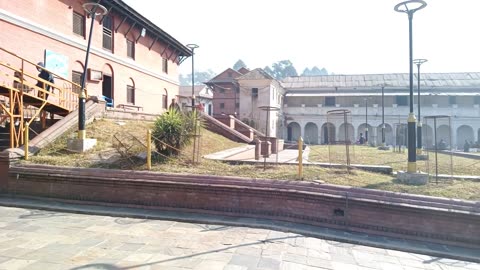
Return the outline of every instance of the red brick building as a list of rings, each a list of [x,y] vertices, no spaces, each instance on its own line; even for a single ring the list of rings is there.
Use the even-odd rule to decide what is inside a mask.
[[[233,115],[237,116],[239,112],[239,101],[240,99],[238,83],[235,79],[249,72],[249,70],[245,68],[241,68],[241,69],[237,71],[231,68],[229,68],[224,71],[207,82],[206,83],[213,91],[213,116],[224,115]]]
[[[92,36],[91,51],[88,65],[86,86],[89,95],[96,96],[103,95],[114,99],[114,107],[135,108],[130,105],[140,106],[144,112],[155,113],[162,113],[179,93],[178,66],[183,60],[191,55],[191,51],[181,43],[120,0],[99,0],[98,2],[108,10],[107,16],[97,16],[94,23]],[[78,0],[24,0],[18,1],[0,0],[0,47],[32,62],[45,62],[47,69],[54,69],[55,73],[64,75],[65,79],[79,83],[84,67],[85,56],[91,20],[82,5],[88,1]],[[0,51],[0,61],[20,68],[18,60],[6,53]],[[25,72],[33,74],[39,73],[31,66]],[[57,79],[56,84],[62,84],[61,79]]]

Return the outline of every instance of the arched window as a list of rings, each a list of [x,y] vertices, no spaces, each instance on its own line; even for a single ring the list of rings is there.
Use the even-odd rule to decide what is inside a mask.
[[[127,103],[133,104],[134,106],[135,102],[135,84],[132,78],[130,78],[129,83],[127,86]]]

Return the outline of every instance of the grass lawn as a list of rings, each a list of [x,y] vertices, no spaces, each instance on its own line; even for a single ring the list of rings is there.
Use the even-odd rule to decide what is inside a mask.
[[[124,121],[118,122],[111,120],[97,120],[87,126],[87,138],[97,138],[97,144],[92,150],[85,153],[71,153],[66,150],[67,139],[77,136],[74,129],[69,132],[25,162],[63,166],[112,168],[146,170],[146,166],[144,161],[132,158],[132,163],[127,157],[109,163],[99,162],[100,158],[106,159],[124,148],[118,147],[118,141],[114,138],[119,138],[130,149],[129,153],[145,152],[144,148],[139,141],[145,142],[147,129],[152,127],[154,123],[137,121]],[[417,194],[474,200],[480,200],[480,182],[468,181],[443,181],[439,184],[431,183],[424,186],[411,186],[402,184],[397,181],[392,176],[367,172],[359,170],[354,170],[349,174],[344,170],[323,168],[311,166],[304,166],[304,181],[322,180],[326,183]],[[291,180],[297,179],[298,166],[287,165],[269,166],[264,170],[263,165],[231,165],[216,161],[201,159],[200,164],[191,165],[193,146],[188,146],[178,157],[153,164],[152,170],[156,171],[186,174],[201,174],[244,177],[259,179],[268,179]],[[352,163],[381,164],[394,166],[397,170],[406,166],[406,154],[399,154],[386,151],[380,151],[373,148],[356,146]],[[229,140],[219,135],[202,129],[201,146],[201,155],[204,155],[243,145]],[[328,148],[324,146],[313,146],[310,155],[310,160],[328,162]],[[339,153],[340,149],[332,154]]]
[[[407,170],[408,151],[401,153],[391,151],[385,151],[379,150],[375,147],[361,146],[356,145],[350,148],[350,160],[351,164],[385,165],[392,167],[394,171],[403,170]],[[471,175],[476,176],[480,175],[480,160],[477,160],[437,153],[439,174],[449,174],[460,175]],[[333,145],[335,146],[317,145],[313,145],[310,150],[309,161],[322,162],[342,163],[346,163],[346,151],[345,146]],[[430,172],[430,174],[435,174],[435,158],[434,153],[430,152],[428,161],[417,160],[417,165],[418,169],[424,172]]]

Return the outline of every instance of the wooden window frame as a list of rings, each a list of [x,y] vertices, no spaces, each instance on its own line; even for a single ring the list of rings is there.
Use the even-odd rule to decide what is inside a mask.
[[[127,102],[128,104],[132,104],[135,105],[135,87],[131,85],[127,85]]]
[[[76,83],[80,85],[81,85],[82,76],[82,72],[73,70],[75,71],[72,71],[72,82]],[[72,85],[72,91],[75,93],[80,94],[81,92],[81,87],[78,87],[74,85]]]
[[[72,32],[76,35],[80,36],[83,38],[85,38],[86,32],[86,17],[80,13],[73,11],[72,16]],[[81,19],[80,25],[82,33],[77,33],[75,30],[75,18],[77,18]]]
[[[168,73],[168,59],[162,57],[162,72],[166,73],[167,75]]]
[[[102,25],[102,48],[109,51],[113,53],[114,51],[114,26],[113,17],[108,15],[104,17]],[[109,38],[110,40],[110,48],[106,47],[106,38]],[[109,28],[105,25],[107,21],[111,23],[110,28]]]
[[[132,59],[135,60],[135,42],[131,40],[127,39],[126,38],[127,48],[127,57]],[[129,45],[130,43],[130,47]]]

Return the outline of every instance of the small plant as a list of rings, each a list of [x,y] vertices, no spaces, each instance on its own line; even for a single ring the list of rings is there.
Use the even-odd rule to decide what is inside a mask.
[[[181,149],[190,144],[191,141],[194,135],[195,127],[195,122],[197,118],[197,113],[195,112],[184,114],[180,111],[172,108],[165,113],[159,116],[156,120],[153,127],[152,134],[156,149],[160,153],[167,156],[178,155]]]

